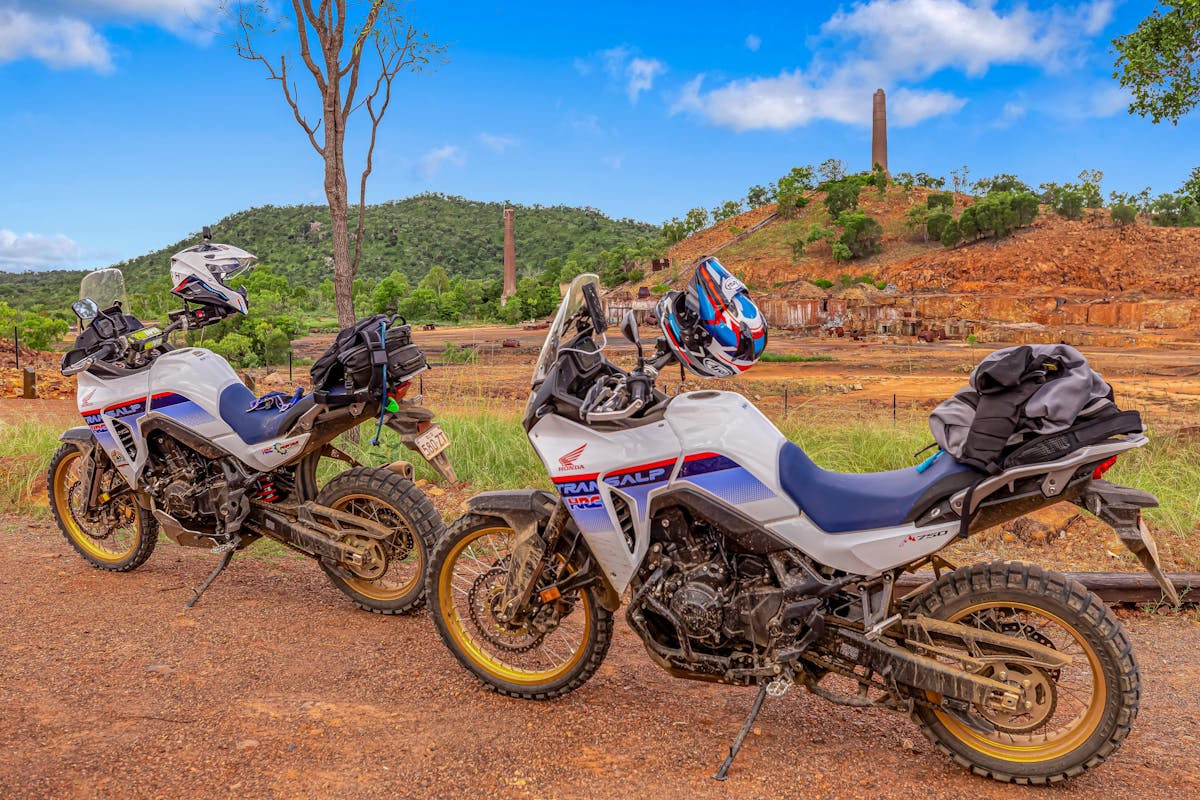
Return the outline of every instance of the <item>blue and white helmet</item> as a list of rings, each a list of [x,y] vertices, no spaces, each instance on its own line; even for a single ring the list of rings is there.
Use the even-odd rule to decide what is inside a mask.
[[[658,304],[657,315],[668,344],[679,359],[690,371],[703,377],[730,377],[745,371],[756,363],[767,345],[767,326],[761,313],[751,298],[747,287],[711,256],[699,266],[684,292],[674,291],[668,293]]]
[[[257,261],[257,257],[239,248],[229,245],[206,242],[185,250],[172,257],[170,269],[173,293],[190,302],[245,314],[249,310],[245,289],[234,289],[228,285],[228,281],[249,271]]]

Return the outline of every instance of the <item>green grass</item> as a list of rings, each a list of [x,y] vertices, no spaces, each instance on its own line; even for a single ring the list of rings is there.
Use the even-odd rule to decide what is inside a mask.
[[[470,482],[472,492],[509,488],[551,488],[551,483],[521,427],[519,413],[511,404],[482,402],[438,412],[438,420],[452,439],[450,456],[460,479]],[[913,455],[932,441],[926,422],[918,417],[893,424],[889,415],[878,419],[853,417],[833,411],[808,411],[777,422],[783,434],[801,446],[815,462],[825,469],[842,472],[886,471],[915,465],[928,454]],[[1123,456],[1106,478],[1156,494],[1162,506],[1146,513],[1155,526],[1176,536],[1174,547],[1190,561],[1197,555],[1195,536],[1200,518],[1200,443],[1170,434],[1152,435],[1149,446]],[[30,420],[17,423],[0,423],[0,436],[6,444],[0,463],[0,511],[46,514],[44,499],[36,496],[64,422]],[[341,444],[365,464],[379,466],[401,458],[413,462],[418,476],[436,484],[442,479],[414,452],[403,447],[397,435],[385,430],[380,447],[367,444],[373,431],[364,426],[359,445]],[[345,466],[331,462],[326,478]]]
[[[769,362],[804,363],[805,362],[831,362],[836,360],[833,356],[825,355],[803,355],[787,353],[782,353],[764,352],[760,357],[760,361]]]

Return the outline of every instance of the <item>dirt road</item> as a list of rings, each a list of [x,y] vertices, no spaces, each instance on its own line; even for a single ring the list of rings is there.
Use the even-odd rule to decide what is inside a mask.
[[[592,681],[564,700],[543,704],[507,699],[482,691],[442,648],[426,615],[389,619],[355,610],[308,561],[240,555],[194,610],[182,605],[213,564],[211,556],[162,544],[147,564],[128,576],[103,573],[88,567],[48,525],[8,517],[0,525],[0,798],[210,798],[581,797],[1030,798],[1046,796],[1046,790],[1002,786],[969,776],[933,750],[909,721],[893,715],[834,707],[798,690],[768,704],[726,784],[710,780],[751,701],[752,691],[675,680],[651,665],[622,621],[608,661]],[[1125,614],[1143,669],[1142,712],[1127,743],[1108,764],[1052,793],[1063,798],[1190,796],[1200,789],[1199,627],[1194,618]]]

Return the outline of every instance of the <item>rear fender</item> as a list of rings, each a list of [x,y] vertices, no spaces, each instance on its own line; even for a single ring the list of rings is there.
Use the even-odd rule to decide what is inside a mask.
[[[468,513],[501,519],[516,533],[518,543],[524,538],[535,536],[544,528],[560,499],[553,494],[542,490],[519,490],[486,492],[473,496],[467,503]],[[563,536],[559,541],[564,543],[572,539],[577,539],[577,547],[583,550],[582,558],[571,558],[576,567],[588,564],[590,570],[597,578],[598,597],[601,605],[610,612],[616,611],[620,603],[620,597],[602,571],[598,567],[583,538]],[[574,528],[574,523],[569,521],[568,528]]]
[[[1167,598],[1176,606],[1181,602],[1175,588],[1163,572],[1158,558],[1157,547],[1142,518],[1141,509],[1159,506],[1157,498],[1149,492],[1096,479],[1089,482],[1072,502],[1091,513],[1111,527],[1126,547],[1133,553],[1152,576]]]

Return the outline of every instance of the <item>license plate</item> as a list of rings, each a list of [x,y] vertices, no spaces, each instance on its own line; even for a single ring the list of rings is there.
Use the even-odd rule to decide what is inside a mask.
[[[444,431],[437,424],[433,424],[428,428],[416,436],[414,442],[420,454],[426,459],[431,459],[447,448],[450,444],[450,440]]]

